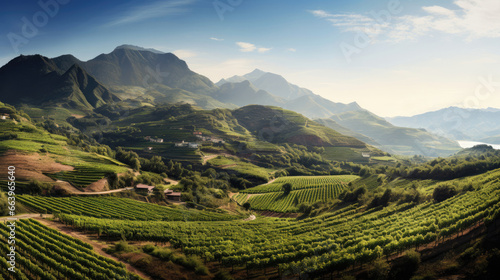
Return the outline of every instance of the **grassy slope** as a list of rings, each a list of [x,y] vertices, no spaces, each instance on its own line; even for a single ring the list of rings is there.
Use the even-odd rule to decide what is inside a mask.
[[[318,201],[326,201],[334,199],[345,190],[347,183],[359,178],[358,176],[348,175],[340,175],[336,176],[301,176],[281,177],[272,183],[259,186],[245,190],[233,198],[240,204],[250,202],[251,209],[263,211],[284,212],[282,213],[295,212],[299,212],[298,205],[302,203],[314,203]],[[290,193],[285,195],[283,191],[282,186],[287,183],[292,184],[292,189]]]
[[[269,175],[272,171],[272,170],[257,166],[251,163],[240,160],[238,158],[232,157],[230,158],[222,156],[219,156],[215,158],[208,161],[210,165],[224,169],[228,169],[237,171],[237,172],[245,175],[252,176],[257,178],[261,178],[266,181],[270,180],[269,179]]]
[[[364,143],[352,137],[346,136],[339,133],[334,130],[321,125],[297,113],[277,107],[270,106],[251,105],[233,110],[233,115],[237,118],[239,122],[255,135],[260,135],[269,142],[276,143],[280,143],[289,142],[303,145],[324,146],[338,146],[362,148],[367,147]]]
[[[367,111],[352,111],[335,115],[330,118],[335,122],[353,131],[367,136],[373,139],[380,144],[382,148],[400,154],[423,154],[429,156],[435,156],[448,155],[452,154],[460,149],[457,143],[439,136],[431,134],[424,130],[419,129],[398,127],[394,126],[383,119],[374,115]]]
[[[86,152],[74,147],[67,145],[67,138],[63,136],[50,133],[40,128],[35,126],[29,121],[24,119],[20,122],[12,120],[0,120],[0,128],[2,135],[7,134],[14,134],[18,138],[0,141],[0,150],[2,153],[8,150],[15,150],[24,153],[35,153],[46,154],[57,162],[77,168],[84,169],[92,169],[103,173],[110,172],[115,172],[120,173],[125,172],[129,169],[125,165],[111,158],[93,153]]]

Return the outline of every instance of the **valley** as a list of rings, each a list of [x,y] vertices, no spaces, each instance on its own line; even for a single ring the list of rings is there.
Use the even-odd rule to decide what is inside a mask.
[[[1,279],[351,279],[486,279],[497,272],[500,207],[500,152],[497,147],[478,143],[462,149],[455,138],[428,127],[405,127],[400,119],[384,119],[354,103],[334,102],[289,82],[282,76],[257,69],[247,74],[221,80],[217,83],[191,70],[185,62],[173,54],[124,45],[87,61],[68,55],[51,58],[40,55],[19,56],[0,68],[0,158],[1,208],[2,214]],[[8,222],[10,214],[16,214],[16,275],[8,273]],[[10,197],[15,197],[15,213],[9,213],[12,203]],[[494,138],[495,132],[477,136]],[[151,79],[156,68],[162,73]],[[15,172],[6,172],[15,165]]]

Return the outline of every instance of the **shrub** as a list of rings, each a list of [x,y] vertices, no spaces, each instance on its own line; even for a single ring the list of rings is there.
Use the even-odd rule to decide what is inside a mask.
[[[155,250],[155,246],[154,246],[150,244],[146,244],[148,245],[144,245],[142,248],[142,249],[145,253],[149,253],[148,254],[153,252]]]
[[[456,195],[457,193],[455,186],[447,184],[442,184],[444,185],[440,185],[435,188],[433,194],[433,198],[436,202],[440,202],[452,197]]]
[[[247,210],[248,210],[252,207],[251,206],[249,202],[245,202],[243,205],[243,207]]]
[[[226,271],[219,271],[215,276],[213,279],[216,280],[233,280],[234,278]]]
[[[389,279],[395,279],[399,280],[406,279],[410,279],[412,275],[416,272],[419,266],[421,261],[419,253],[414,250],[406,251],[405,255],[395,261],[389,273]]]

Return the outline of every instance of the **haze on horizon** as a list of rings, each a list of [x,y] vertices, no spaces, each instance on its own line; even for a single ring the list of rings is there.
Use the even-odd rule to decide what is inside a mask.
[[[311,90],[335,102],[357,102],[363,107],[381,116],[412,115],[451,106],[480,108],[491,107],[500,108],[500,54],[498,50],[500,45],[500,3],[494,0],[416,1],[370,1],[366,0],[346,1],[265,1],[261,0],[219,1],[184,0],[162,1],[92,1],[42,0],[46,6],[24,0],[5,3],[0,14],[0,33],[4,35],[0,41],[0,66],[20,54],[40,54],[50,57],[71,53],[81,60],[88,60],[102,53],[109,53],[118,45],[129,44],[171,52],[184,59],[192,70],[208,77],[214,82],[235,75],[243,75],[257,68],[282,75],[292,83]],[[27,20],[36,30],[23,29]]]

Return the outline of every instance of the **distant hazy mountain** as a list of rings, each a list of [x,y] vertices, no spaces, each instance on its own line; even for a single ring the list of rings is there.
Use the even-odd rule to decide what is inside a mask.
[[[31,56],[20,56],[14,59],[0,69],[0,101],[12,104],[30,104],[38,107],[45,106],[59,106],[82,110],[91,110],[107,103],[121,100],[79,66],[75,64],[65,71],[61,69],[49,58],[38,55]]]
[[[352,111],[334,115],[330,119],[336,123],[354,132],[359,133],[372,139],[378,143],[377,147],[389,152],[406,155],[411,155],[416,154],[428,156],[444,156],[452,154],[461,149],[457,142],[448,139],[428,132],[424,129],[407,128],[394,126],[382,118],[366,110]],[[330,127],[336,128],[323,121],[322,123]],[[343,132],[347,135],[350,134]]]
[[[345,104],[346,103],[333,102],[318,95],[313,94],[296,98],[285,103],[283,107],[303,114],[311,118],[326,118],[331,116],[337,114],[350,111],[354,111],[363,110],[356,102]]]
[[[262,90],[269,94],[261,93],[258,97],[254,94],[250,95],[256,98],[248,100],[243,94],[231,94],[231,100],[224,100],[229,95],[223,94],[215,97],[224,102],[230,102],[242,106],[252,104],[276,105],[286,109],[292,110],[302,114],[310,118],[326,118],[338,113],[354,110],[361,110],[362,108],[355,102],[348,104],[333,102],[318,95],[307,89],[299,87],[293,84],[289,83],[286,79],[279,75],[256,69],[255,70],[242,76],[235,76],[225,79],[220,80],[217,84],[221,88],[230,84],[240,84],[240,86],[231,86],[235,88],[241,88],[242,81],[249,81],[251,86],[244,84],[247,86]],[[274,99],[268,96],[274,96]]]
[[[286,79],[279,75],[267,72],[257,69],[245,75],[241,76],[234,76],[227,79],[223,79],[217,83],[218,87],[225,83],[237,83],[246,80],[250,81],[253,85],[260,89],[264,90],[278,97],[280,97],[286,100],[291,100],[301,96],[308,95],[314,95],[311,91],[307,89],[301,88],[288,82]]]
[[[149,87],[155,84],[161,84],[173,88],[177,88],[189,91],[195,93],[201,93],[206,94],[215,91],[217,88],[209,79],[190,70],[185,62],[171,53],[152,52],[151,50],[127,45],[118,47],[112,52],[108,54],[102,54],[91,60],[84,62],[78,60],[72,56],[66,55],[54,58],[54,62],[63,70],[76,62],[84,69],[102,83],[108,86],[132,86]]]
[[[228,83],[221,85],[214,97],[218,99],[227,103],[231,103],[239,106],[243,106],[251,104],[268,105],[280,105],[284,103],[284,100],[280,98],[270,94],[266,91],[258,89],[247,80],[240,82],[232,83]]]
[[[490,139],[487,141],[496,141],[491,144],[500,143],[497,139],[489,137],[500,136],[500,109],[491,108],[485,109],[467,109],[455,107],[447,108],[410,117],[401,117],[387,118],[387,120],[396,125],[418,128],[424,128],[434,133],[458,140],[470,140],[481,141],[485,139]]]
[[[139,51],[147,51],[158,54],[164,54],[166,53],[152,48],[145,48],[137,46],[127,44],[123,44],[123,45],[117,47],[114,49],[127,49]]]
[[[380,147],[381,145],[373,139],[367,136],[360,133],[355,132],[347,128],[342,126],[333,120],[329,118],[324,118],[326,119],[315,119],[316,122],[332,129],[344,135],[353,137],[371,145]]]

